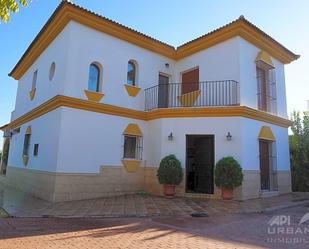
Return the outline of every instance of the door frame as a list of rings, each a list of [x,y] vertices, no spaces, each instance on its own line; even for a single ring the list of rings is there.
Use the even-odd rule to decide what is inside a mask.
[[[159,105],[160,105],[159,102],[160,96],[159,98],[160,86],[160,76],[162,76],[168,78],[168,84],[166,90],[167,88],[167,106],[165,107],[160,107],[163,108],[168,108],[169,104],[169,97],[170,99],[169,92],[169,86],[171,78],[171,75],[163,72],[159,71],[158,76],[158,101],[157,100],[158,104],[158,108],[160,108]]]
[[[271,178],[272,164],[270,160],[271,160],[270,156],[272,152],[271,153],[272,147],[272,141],[263,139],[259,139],[259,162],[260,178],[260,182],[261,188],[260,186],[260,191],[271,191],[272,189]],[[266,171],[268,175],[268,188],[262,188],[262,175],[265,175],[263,174],[262,173],[262,163],[261,147],[261,143],[267,144],[267,148],[268,156],[267,154],[268,171]]]
[[[212,156],[213,174],[213,193],[211,194],[205,193],[192,193],[194,194],[204,195],[208,195],[213,196],[215,193],[215,181],[214,177],[215,165],[215,155],[216,157],[215,148],[215,134],[185,134],[185,193],[191,193],[193,192],[188,192],[187,183],[187,178],[188,170],[187,172],[188,164],[188,157],[187,153],[188,145],[188,137],[203,137],[212,138],[213,156]]]

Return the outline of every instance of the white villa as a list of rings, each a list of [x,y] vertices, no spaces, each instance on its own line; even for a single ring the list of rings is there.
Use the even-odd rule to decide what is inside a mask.
[[[10,123],[1,127],[4,132],[5,144],[9,146],[8,163],[2,165],[3,175],[0,181],[46,200],[54,202],[135,193],[142,191],[157,195],[162,194],[162,186],[158,183],[156,172],[162,157],[173,153],[181,162],[185,173],[183,183],[176,188],[178,196],[193,196],[219,197],[221,192],[214,185],[214,164],[224,156],[233,156],[242,166],[244,174],[243,185],[236,190],[236,198],[243,199],[271,196],[291,192],[291,184],[288,135],[288,128],[291,124],[287,115],[284,66],[300,57],[293,53],[248,21],[242,16],[227,25],[176,48],[89,11],[64,0],[55,11],[18,62],[10,74],[18,83],[15,109],[12,113]]]

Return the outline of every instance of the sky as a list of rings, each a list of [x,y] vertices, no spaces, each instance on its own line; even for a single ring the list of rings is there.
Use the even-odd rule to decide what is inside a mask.
[[[300,59],[285,66],[288,112],[306,109],[306,101],[309,97],[309,0],[207,0],[132,0],[128,1],[120,0],[73,0],[72,2],[97,13],[176,47],[226,24],[236,19],[242,15],[293,52],[301,55]],[[27,8],[21,8],[17,14],[12,14],[10,22],[0,24],[0,126],[9,122],[11,113],[14,109],[17,86],[17,81],[9,77],[8,74],[14,66],[53,12],[61,0],[33,0]],[[3,140],[0,135],[0,149]]]

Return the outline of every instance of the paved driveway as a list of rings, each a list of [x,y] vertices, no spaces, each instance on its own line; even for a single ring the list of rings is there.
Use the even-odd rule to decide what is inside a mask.
[[[269,227],[268,222],[273,216],[280,215],[290,215],[290,223],[289,227],[296,227],[303,230],[307,227],[309,228],[309,222],[298,226],[299,219],[308,211],[308,207],[296,207],[274,212],[259,214],[232,214],[200,218],[179,217],[177,218],[164,218],[160,217],[154,218],[109,218],[101,219],[87,218],[83,219],[77,218],[68,219],[54,218],[18,218],[0,219],[0,248],[3,249],[39,249],[70,248],[74,249],[99,248],[106,248],[110,249],[117,248],[136,248],[141,249],[162,248],[166,249],[173,248],[222,248],[226,249],[231,248],[309,248],[309,242],[308,235],[287,235],[269,234]],[[286,239],[296,237],[306,239],[298,242],[280,241],[279,240],[282,236]],[[269,238],[277,239],[279,241],[272,240]]]
[[[63,202],[57,203],[51,203],[34,197],[21,191],[0,184],[0,206],[8,212],[11,216],[18,217],[75,217],[73,218],[82,217],[143,217],[166,216],[188,216],[193,213],[198,212],[206,212],[213,216],[229,213],[251,213],[288,206],[299,205],[305,203],[309,203],[309,193],[295,193],[269,198],[248,200],[243,202],[237,201],[228,201],[208,199],[188,198],[179,198],[169,199],[162,197],[146,195],[131,195],[87,200]]]

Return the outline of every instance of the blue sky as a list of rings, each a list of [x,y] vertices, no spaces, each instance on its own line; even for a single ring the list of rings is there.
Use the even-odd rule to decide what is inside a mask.
[[[293,0],[258,0],[254,1],[234,0],[161,0],[152,1],[144,0],[132,0],[128,1],[118,0],[74,0],[73,2],[93,11],[174,46],[182,44],[228,23],[243,15],[257,26],[294,52],[301,55],[300,59],[286,66],[286,78],[288,109],[290,113],[293,109],[304,110],[306,105],[305,100],[309,98],[309,0]],[[10,113],[14,109],[17,85],[16,81],[7,76],[13,67],[60,2],[60,0],[33,0],[27,9],[22,8],[18,14],[13,14],[9,23],[0,25],[0,49],[1,53],[0,62],[0,126],[10,121]],[[0,148],[2,142],[0,137]]]

